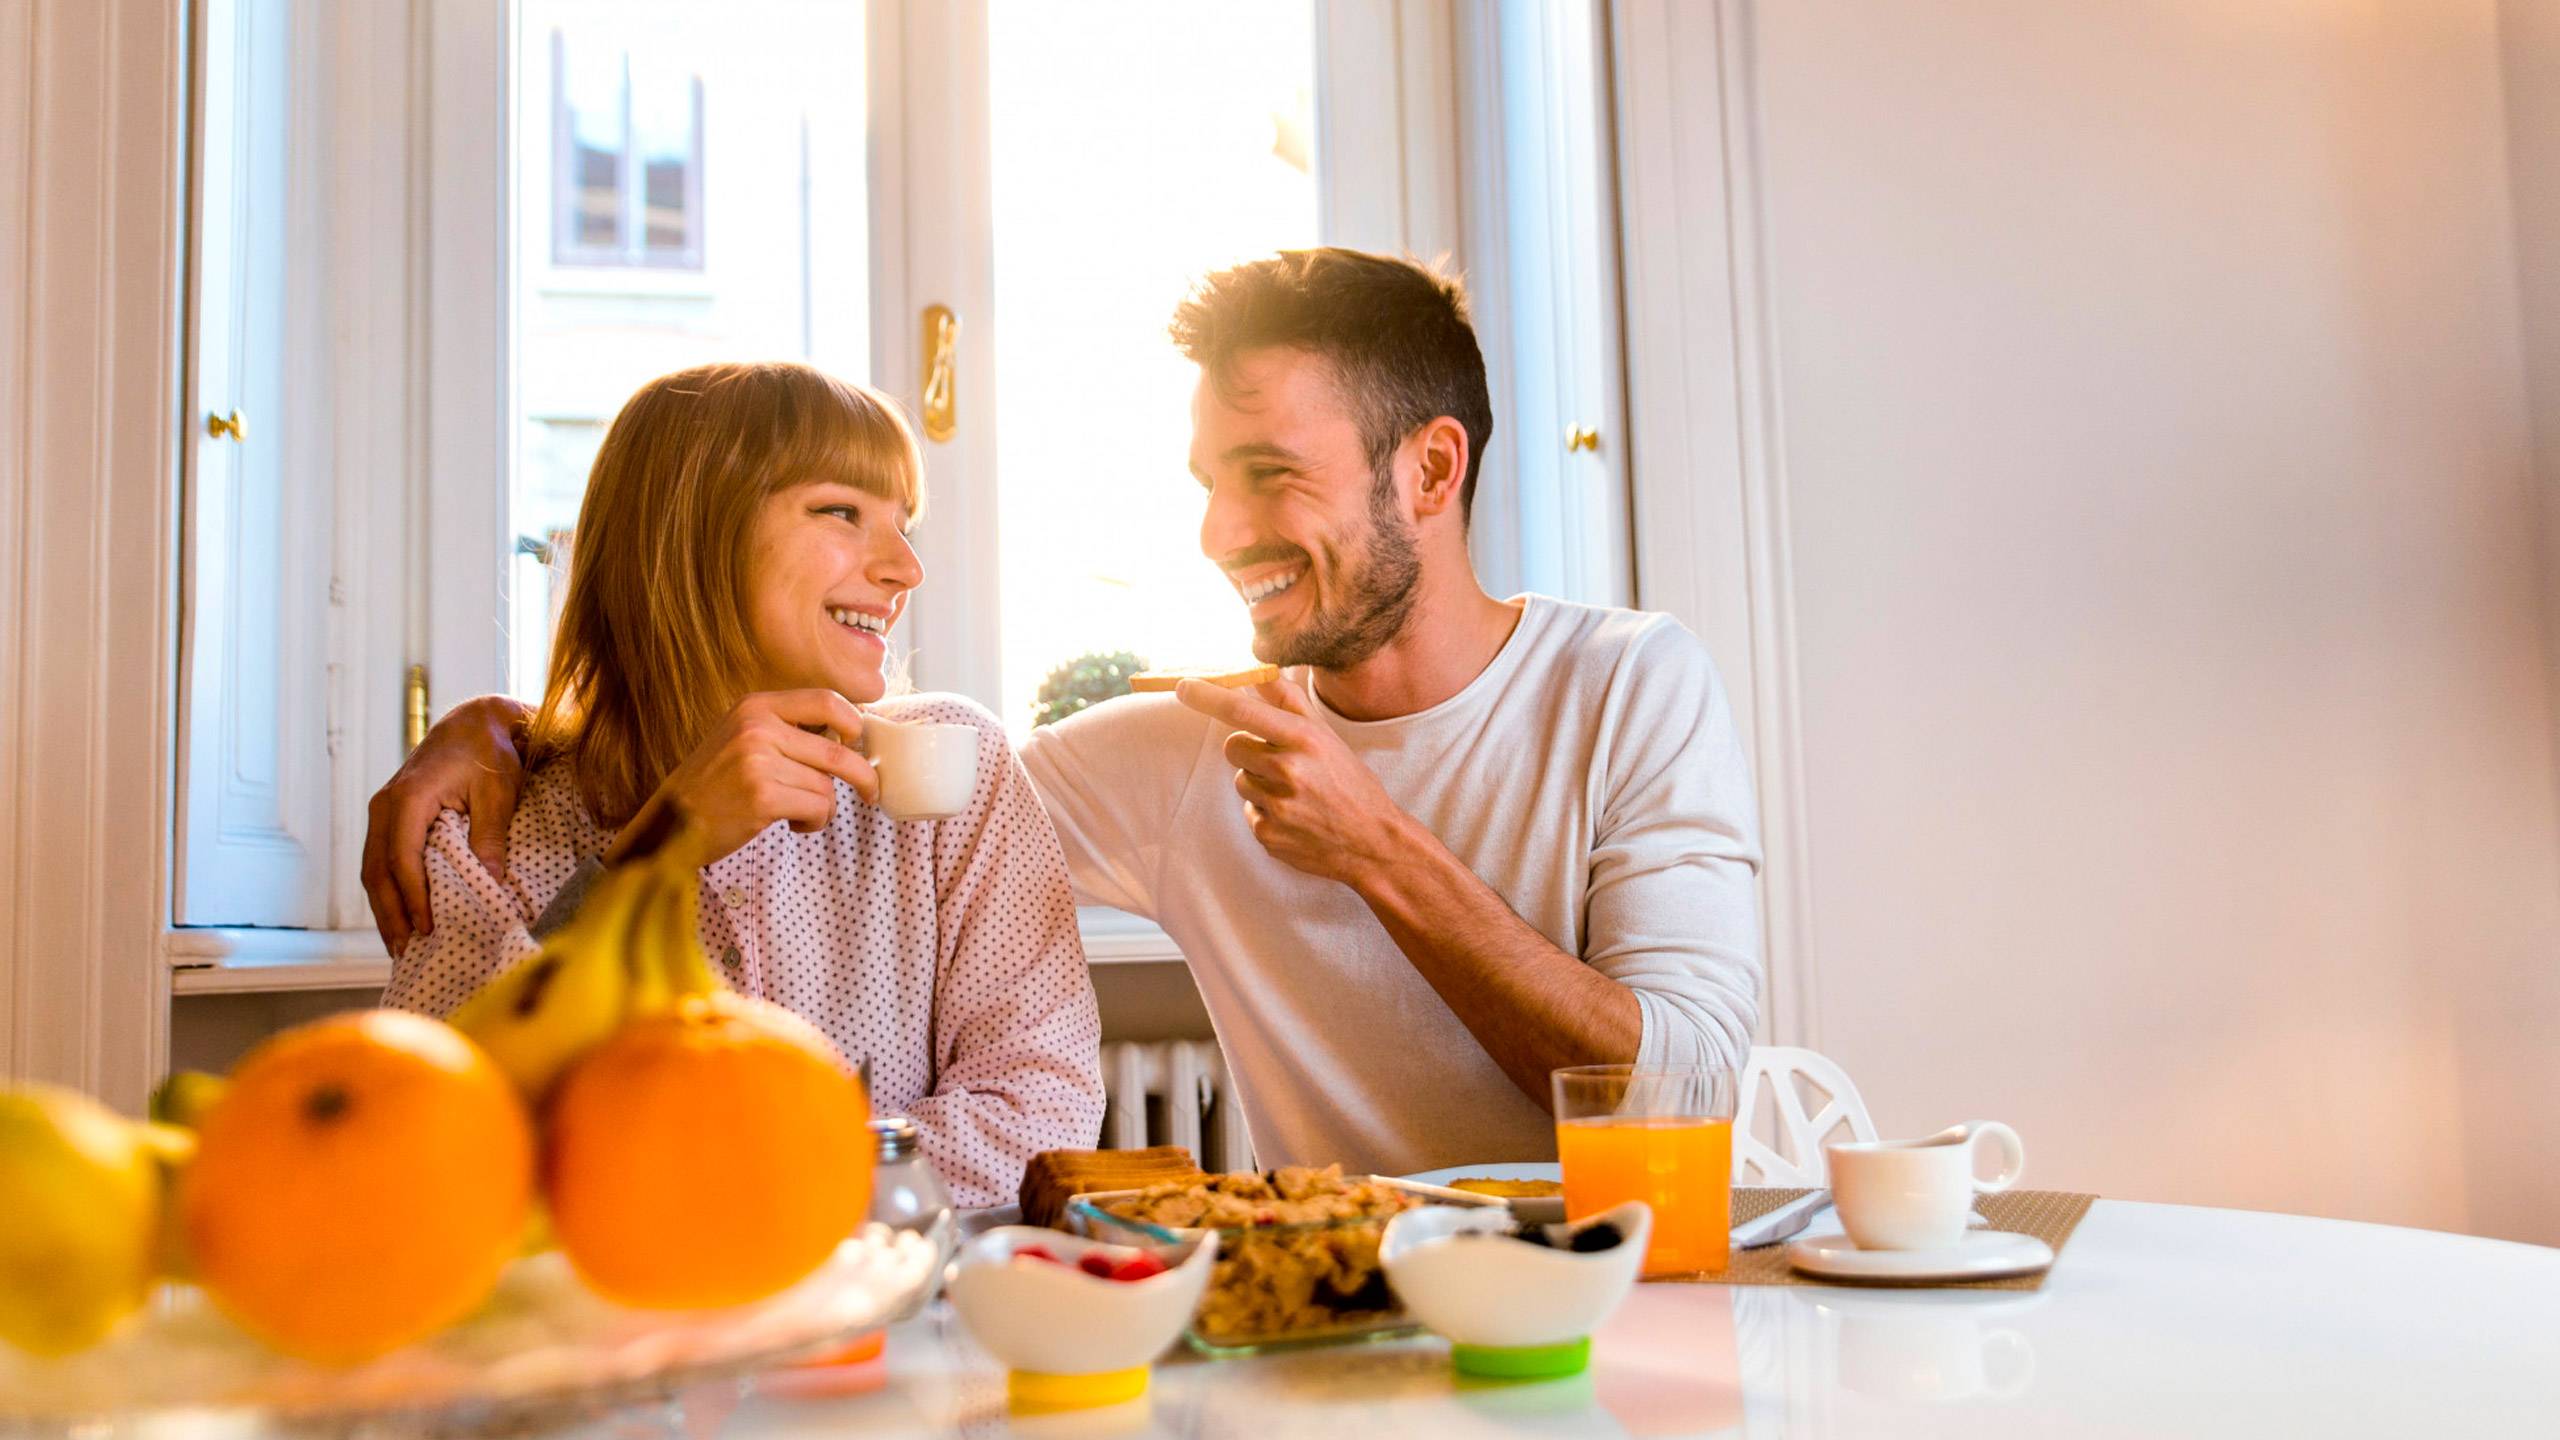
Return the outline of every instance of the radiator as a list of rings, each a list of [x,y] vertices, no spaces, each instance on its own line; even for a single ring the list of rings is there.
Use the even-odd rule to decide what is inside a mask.
[[[1207,1169],[1214,1172],[1257,1169],[1240,1105],[1236,1104],[1221,1053],[1213,1041],[1169,1041],[1165,1042],[1116,1042],[1102,1046],[1102,1068],[1107,1100],[1100,1145],[1107,1149],[1133,1149],[1156,1145],[1177,1145],[1186,1148]]]

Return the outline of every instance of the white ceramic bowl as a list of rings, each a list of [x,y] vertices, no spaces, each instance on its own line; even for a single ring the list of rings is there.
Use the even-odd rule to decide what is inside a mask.
[[[1568,1227],[1575,1230],[1606,1221],[1617,1226],[1624,1238],[1609,1250],[1586,1253],[1543,1247],[1507,1237],[1512,1221],[1507,1211],[1428,1207],[1400,1214],[1387,1226],[1380,1255],[1391,1286],[1415,1318],[1460,1346],[1507,1350],[1561,1345],[1588,1337],[1615,1309],[1636,1281],[1650,1233],[1650,1208],[1642,1202],[1630,1202]]]
[[[1176,1339],[1195,1313],[1211,1274],[1218,1242],[1214,1232],[1175,1245],[1119,1246],[1034,1226],[1003,1226],[972,1237],[959,1249],[947,1272],[946,1293],[981,1346],[1014,1371],[1046,1376],[1089,1376],[1130,1370],[1149,1364]],[[1143,1250],[1156,1255],[1169,1268],[1147,1280],[1121,1282],[1086,1274],[1076,1264],[1089,1250],[1124,1259]],[[1016,1250],[1040,1246],[1064,1264],[1013,1260]]]

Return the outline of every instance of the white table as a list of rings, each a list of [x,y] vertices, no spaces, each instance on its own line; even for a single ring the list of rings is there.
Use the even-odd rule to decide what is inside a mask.
[[[1176,1353],[1158,1365],[1148,1398],[1108,1410],[1015,1419],[1005,1412],[1003,1376],[943,1305],[890,1333],[886,1363],[844,1373],[834,1382],[866,1393],[792,1397],[761,1381],[742,1401],[727,1391],[687,1396],[681,1419],[631,1419],[593,1430],[596,1436],[839,1437],[843,1436],[1278,1437],[1366,1440],[1405,1436],[2313,1436],[2560,1435],[2560,1251],[2429,1232],[2259,1213],[2102,1201],[2085,1218],[2041,1292],[1932,1292],[1799,1287],[1641,1286],[1596,1339],[1592,1371],[1568,1381],[1458,1388],[1441,1342],[1428,1337],[1216,1363]]]

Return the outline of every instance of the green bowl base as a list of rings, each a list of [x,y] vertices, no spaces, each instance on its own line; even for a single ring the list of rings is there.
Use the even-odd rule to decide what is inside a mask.
[[[1459,1344],[1452,1347],[1452,1361],[1459,1374],[1484,1379],[1511,1380],[1545,1379],[1579,1374],[1589,1366],[1590,1338],[1586,1337],[1548,1346],[1498,1347]]]

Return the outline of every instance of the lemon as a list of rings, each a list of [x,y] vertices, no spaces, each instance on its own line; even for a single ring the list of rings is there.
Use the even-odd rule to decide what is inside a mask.
[[[102,1339],[142,1304],[152,1283],[160,1232],[160,1166],[141,1128],[78,1092],[49,1086],[27,1085],[0,1090],[0,1217],[0,1338],[43,1357],[72,1353]]]

